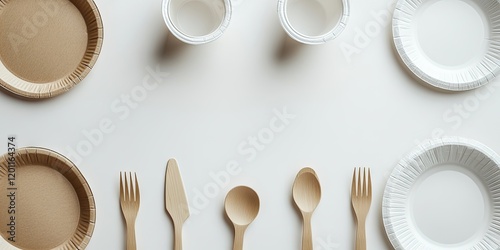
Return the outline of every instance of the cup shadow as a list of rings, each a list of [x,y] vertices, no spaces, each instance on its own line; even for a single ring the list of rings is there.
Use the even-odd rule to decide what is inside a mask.
[[[275,58],[278,63],[282,63],[286,62],[290,60],[296,55],[303,45],[293,39],[287,34],[283,31],[282,36],[282,37],[279,44],[276,50]]]
[[[168,30],[166,34],[163,38],[160,42],[159,41],[157,49],[155,53],[156,58],[159,62],[166,61],[172,61],[182,55],[182,52],[189,48],[189,47],[194,45],[187,44],[183,42],[178,39],[169,31]]]

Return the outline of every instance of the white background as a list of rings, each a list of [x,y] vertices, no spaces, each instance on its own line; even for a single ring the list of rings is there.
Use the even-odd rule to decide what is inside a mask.
[[[161,1],[96,0],[105,26],[104,44],[99,58],[92,72],[74,89],[56,98],[33,102],[18,99],[5,94],[0,95],[0,139],[16,134],[18,146],[43,146],[57,151],[73,159],[88,181],[95,196],[97,211],[97,223],[88,249],[125,249],[125,230],[118,199],[119,171],[137,171],[141,190],[141,205],[137,223],[138,249],[172,249],[173,227],[164,207],[163,191],[165,167],[168,159],[174,157],[178,160],[190,205],[199,210],[199,214],[192,214],[184,226],[184,249],[232,249],[232,227],[224,218],[223,201],[226,193],[236,185],[249,185],[257,191],[261,200],[261,211],[245,235],[245,249],[300,249],[301,221],[291,199],[291,188],[296,174],[303,166],[311,166],[317,171],[322,185],[322,199],[313,217],[313,234],[315,238],[315,249],[353,249],[355,231],[350,202],[350,184],[353,168],[366,166],[372,168],[374,197],[367,223],[368,246],[372,249],[390,249],[381,220],[381,199],[386,180],[398,161],[424,139],[442,135],[455,135],[477,140],[500,153],[499,79],[477,90],[457,93],[444,93],[429,88],[415,80],[399,62],[393,47],[390,25],[375,18],[372,13],[393,12],[390,1],[353,1],[347,29],[335,40],[321,46],[304,46],[291,41],[282,30],[277,13],[277,1],[261,0],[235,0],[231,24],[222,37],[214,42],[203,46],[190,46],[181,43],[169,34],[161,15]],[[239,145],[269,127],[275,109],[295,115],[285,129],[251,159],[238,151]],[[113,104],[124,108],[121,97],[136,92],[150,69],[157,68],[170,74],[143,99],[133,99],[138,104],[126,114],[112,109]],[[193,205],[198,192],[215,183],[210,173],[222,172],[230,161],[236,161],[244,171],[231,178],[229,183],[217,189],[205,208]],[[71,153],[90,141],[84,134],[96,130],[102,120],[112,121],[113,131],[95,140],[80,159]],[[370,41],[365,44],[355,43],[356,33],[371,29]],[[342,50],[343,46],[356,46],[358,53],[347,56]]]

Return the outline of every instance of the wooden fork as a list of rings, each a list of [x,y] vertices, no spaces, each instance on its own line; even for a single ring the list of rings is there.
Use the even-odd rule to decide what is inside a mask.
[[[360,168],[356,169],[355,167],[353,175],[351,191],[351,199],[352,205],[354,210],[357,223],[356,237],[355,250],[366,250],[366,237],[365,226],[366,218],[370,208],[372,196],[372,191],[371,176],[370,169],[363,168],[363,172]]]
[[[122,212],[126,222],[127,234],[127,243],[126,241],[127,250],[136,250],[135,223],[139,208],[140,204],[140,194],[139,187],[137,179],[137,176],[134,172],[135,186],[132,180],[132,173],[128,172],[128,181],[127,178],[127,173],[120,172],[120,203]]]

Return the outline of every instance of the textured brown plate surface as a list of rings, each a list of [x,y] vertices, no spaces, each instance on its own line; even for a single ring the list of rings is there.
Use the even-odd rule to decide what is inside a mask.
[[[95,203],[90,187],[75,165],[65,157],[53,151],[42,148],[31,147],[18,149],[13,157],[15,158],[15,168],[9,167],[10,156],[6,154],[0,157],[0,224],[0,249],[40,249],[85,249],[89,242],[95,226]]]
[[[0,0],[0,86],[19,96],[35,99],[52,97],[64,93],[81,81],[91,70],[97,59],[102,45],[103,33],[101,17],[95,3],[91,0]]]

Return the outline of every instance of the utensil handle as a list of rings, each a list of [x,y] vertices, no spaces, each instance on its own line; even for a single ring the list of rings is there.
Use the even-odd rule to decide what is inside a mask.
[[[361,220],[357,223],[356,240],[355,250],[366,250],[366,238],[365,221],[363,220]]]
[[[135,221],[131,222],[128,222],[126,223],[127,229],[126,249],[129,250],[136,250],[136,244],[135,225]]]
[[[242,250],[243,248],[243,241],[244,237],[245,227],[237,226],[235,224],[235,232],[234,239],[233,250]]]
[[[302,250],[313,250],[312,234],[311,223],[311,214],[307,213],[304,213],[303,216],[303,224],[302,243]]]
[[[174,250],[182,250],[182,223],[176,224],[178,223],[174,223]]]

